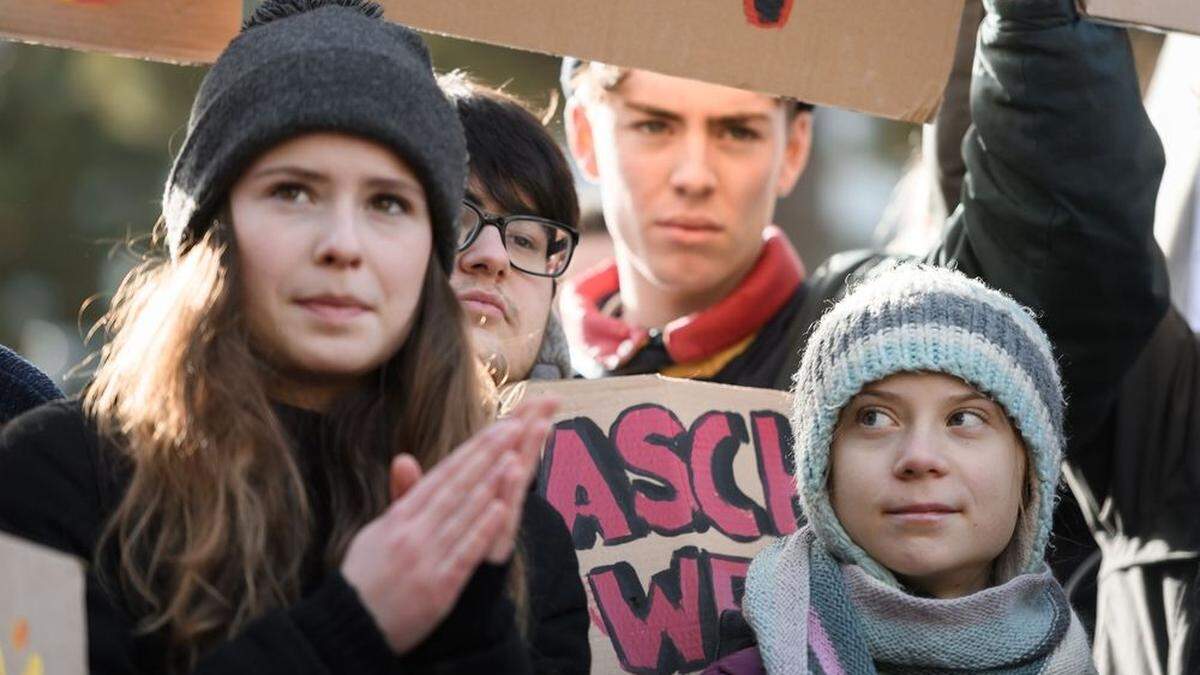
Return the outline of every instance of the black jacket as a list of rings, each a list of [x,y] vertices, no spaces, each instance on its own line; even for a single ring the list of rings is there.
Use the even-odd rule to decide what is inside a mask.
[[[531,622],[524,640],[505,592],[508,567],[483,565],[472,578],[449,616],[430,638],[402,658],[393,655],[356,592],[336,570],[327,570],[319,563],[305,565],[303,597],[292,606],[266,614],[249,624],[239,635],[203,654],[195,673],[277,673],[325,675],[337,673],[586,673],[590,663],[587,639],[588,617],[573,546],[561,517],[541,499],[531,494],[523,515],[522,544],[527,556]],[[45,404],[13,421],[0,432],[0,529],[94,563],[99,534],[125,492],[130,473],[127,462],[108,444],[99,439],[93,422],[84,417],[78,400]],[[85,579],[90,670],[97,675],[162,672],[166,660],[162,634],[139,635],[134,629],[141,617],[101,579],[92,563]],[[298,445],[317,436],[320,417],[294,409],[278,408],[279,417]],[[328,534],[328,518],[321,513],[329,504],[317,481],[309,480],[318,527],[311,541],[324,542]],[[304,475],[319,468],[305,464],[314,453],[299,452]],[[113,560],[102,559],[106,579],[115,579]]]

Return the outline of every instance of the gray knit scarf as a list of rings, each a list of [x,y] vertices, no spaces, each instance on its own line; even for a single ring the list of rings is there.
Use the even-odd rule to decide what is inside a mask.
[[[961,598],[946,600],[917,597],[872,578],[856,565],[837,563],[822,546],[808,526],[762,551],[751,564],[743,604],[744,613],[757,638],[764,665],[770,675],[819,675],[987,673],[1021,675],[1072,675],[1095,672],[1085,634],[1058,584],[1049,573],[1019,575],[1006,583]]]
[[[571,379],[573,374],[567,340],[556,311],[552,310],[549,314],[541,345],[534,364],[527,379],[536,380],[552,380]]]

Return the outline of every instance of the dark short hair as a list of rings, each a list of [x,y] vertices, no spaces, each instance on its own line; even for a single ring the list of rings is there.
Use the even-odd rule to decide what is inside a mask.
[[[440,86],[457,110],[466,136],[471,179],[467,187],[485,191],[485,195],[508,213],[526,213],[553,220],[578,229],[580,213],[573,176],[563,152],[541,122],[521,100],[500,90],[483,85],[456,71],[438,78]]]

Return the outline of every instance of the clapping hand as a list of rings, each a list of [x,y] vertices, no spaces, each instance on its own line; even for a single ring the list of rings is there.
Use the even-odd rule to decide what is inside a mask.
[[[389,482],[393,502],[385,512],[362,528],[350,544],[340,571],[356,590],[395,652],[403,654],[422,642],[450,612],[467,581],[482,562],[503,563],[512,554],[526,494],[558,404],[555,400],[537,399],[519,405],[510,416],[492,424],[468,440],[426,474],[412,455],[400,454],[392,463]]]

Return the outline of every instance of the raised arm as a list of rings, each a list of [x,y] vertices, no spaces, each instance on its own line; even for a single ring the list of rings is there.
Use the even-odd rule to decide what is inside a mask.
[[[941,264],[953,264],[1003,290],[1035,310],[1060,355],[1069,404],[1067,426],[1075,451],[1094,435],[1113,405],[1118,385],[1166,311],[1169,300],[1164,264],[1152,233],[1155,199],[1163,165],[1162,147],[1142,107],[1132,56],[1125,31],[1079,20],[1072,0],[985,0],[988,15],[981,26],[971,92],[972,127],[962,145],[967,171],[960,209],[952,216],[946,238],[929,258]]]

